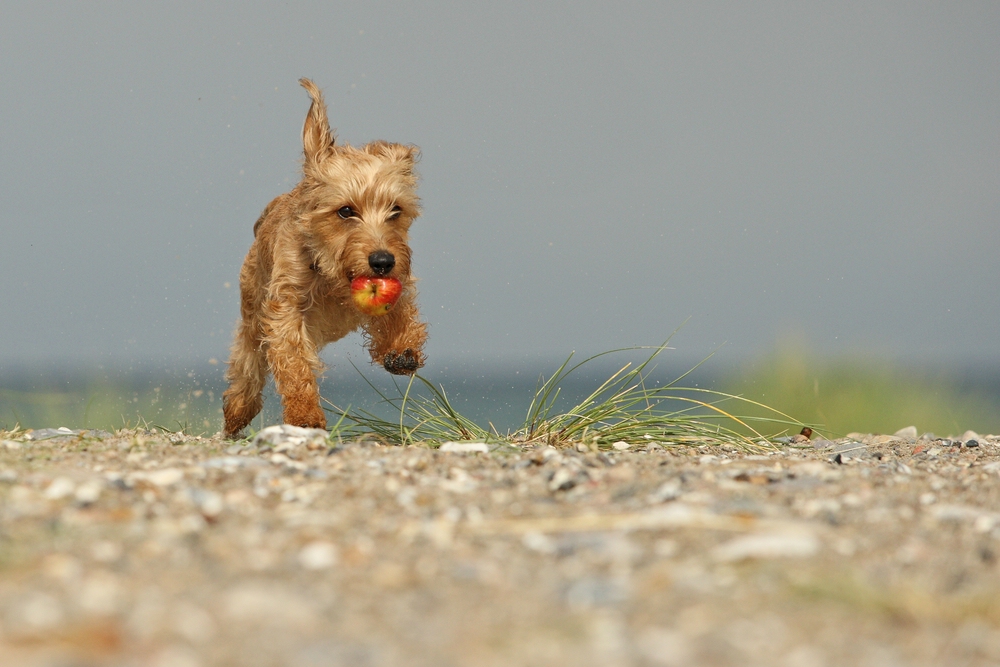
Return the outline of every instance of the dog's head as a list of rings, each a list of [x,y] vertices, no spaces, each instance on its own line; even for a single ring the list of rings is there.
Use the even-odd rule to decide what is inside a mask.
[[[313,99],[303,127],[303,145],[304,151],[302,205],[299,215],[309,234],[317,270],[329,278],[343,280],[347,285],[358,276],[395,277],[405,285],[411,281],[410,270],[411,253],[408,242],[408,230],[420,211],[416,190],[417,178],[414,168],[419,152],[416,146],[377,141],[355,148],[346,144],[338,144],[330,127],[322,94],[311,81],[303,78],[300,82]]]

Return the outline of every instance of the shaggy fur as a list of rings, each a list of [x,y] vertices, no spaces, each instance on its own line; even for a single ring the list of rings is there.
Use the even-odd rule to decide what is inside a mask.
[[[316,377],[322,366],[318,351],[325,345],[361,328],[372,359],[394,374],[411,374],[424,364],[425,325],[419,321],[407,230],[420,211],[414,164],[418,156],[417,147],[379,141],[357,148],[335,142],[321,92],[306,78],[300,82],[313,99],[303,127],[304,164],[302,181],[290,192],[275,198],[264,210],[254,227],[255,238],[240,272],[241,312],[226,376],[230,384],[224,395],[224,432],[227,437],[236,437],[262,409],[262,392],[268,373],[272,372],[282,401],[284,423],[325,429],[326,419],[320,404]],[[350,283],[356,276],[377,276],[398,278],[404,291],[389,314],[370,318],[353,306]]]

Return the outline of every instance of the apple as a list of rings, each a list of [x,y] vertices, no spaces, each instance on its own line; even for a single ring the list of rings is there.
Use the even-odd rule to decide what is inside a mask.
[[[364,313],[373,316],[385,315],[393,306],[401,295],[402,287],[400,281],[394,278],[387,278],[364,276],[360,276],[352,280],[351,285],[352,294],[355,305]]]

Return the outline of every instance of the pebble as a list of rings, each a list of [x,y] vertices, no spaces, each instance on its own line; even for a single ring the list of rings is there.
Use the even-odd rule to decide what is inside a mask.
[[[675,478],[666,481],[657,488],[649,497],[648,501],[652,504],[660,503],[676,499],[681,496],[681,483],[679,479]]]
[[[333,543],[326,541],[316,541],[308,544],[301,549],[298,556],[299,563],[306,569],[311,570],[320,570],[327,569],[334,566],[337,562],[338,558],[338,552],[337,548]]]
[[[860,442],[852,441],[846,441],[848,442],[835,443],[833,449],[833,453],[840,454],[854,458],[860,457],[865,454],[868,449],[868,445]]]
[[[41,592],[30,593],[21,603],[16,618],[33,630],[50,630],[62,622],[64,615],[64,610],[58,599],[49,594]]]
[[[547,535],[537,532],[526,532],[522,538],[522,544],[527,548],[534,551],[545,554],[553,554],[557,552],[557,545],[555,541]]]
[[[158,470],[134,472],[129,477],[134,481],[145,481],[157,487],[168,487],[178,483],[184,478],[184,472],[176,468],[164,468]]]
[[[58,477],[49,484],[44,493],[44,497],[49,500],[58,500],[73,494],[76,488],[75,482],[67,477]]]
[[[267,467],[268,463],[262,459],[250,457],[231,456],[211,458],[199,464],[201,468],[212,469],[222,469],[234,471],[239,468],[256,467]]]
[[[975,521],[985,517],[991,520],[1000,520],[1000,515],[994,513],[984,509],[968,505],[948,504],[943,503],[935,506],[931,509],[931,515],[937,520],[941,522],[958,522]]]
[[[918,431],[917,427],[912,425],[906,427],[899,430],[893,434],[897,438],[908,440],[915,440],[918,436]]]
[[[76,487],[74,493],[74,497],[76,501],[83,505],[90,505],[98,501],[104,487],[104,483],[97,479],[91,479]]]
[[[576,486],[577,481],[575,472],[565,467],[561,467],[556,470],[549,481],[548,486],[549,490],[553,492],[568,490]]]
[[[439,451],[458,453],[489,453],[489,447],[486,443],[478,442],[453,442],[449,441],[444,443],[439,447]]]
[[[280,448],[292,448],[303,446],[310,448],[321,448],[327,444],[330,434],[322,429],[303,428],[287,424],[281,424],[268,427],[263,429],[255,435],[251,442],[251,447],[259,448],[265,446],[270,446],[276,451],[280,451]]]
[[[802,558],[812,556],[818,552],[820,544],[818,538],[809,532],[796,533],[758,534],[737,537],[712,549],[709,555],[717,562],[731,562],[749,559],[792,558]]]
[[[192,487],[187,490],[188,496],[201,513],[207,519],[215,519],[221,514],[225,507],[225,501],[220,493]]]
[[[103,430],[83,429],[70,429],[66,427],[37,429],[29,431],[24,435],[24,439],[30,441],[38,441],[69,438],[81,438],[83,437],[102,440],[112,438],[113,434]]]
[[[69,436],[75,436],[84,433],[84,431],[78,430],[73,430],[66,427],[60,427],[58,428],[46,428],[29,431],[25,436],[26,440],[36,441]]]

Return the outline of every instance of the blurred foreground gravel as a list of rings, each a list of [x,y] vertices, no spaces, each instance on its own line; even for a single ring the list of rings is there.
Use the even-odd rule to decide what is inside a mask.
[[[258,666],[535,665],[621,666],[758,665],[789,667],[924,665],[1000,665],[1000,438],[967,433],[953,441],[910,432],[783,445],[777,451],[753,454],[717,447],[685,448],[646,443],[609,451],[481,446],[449,451],[358,442],[331,447],[317,438],[238,445],[219,439],[144,432],[71,432],[48,430],[0,435],[0,665],[63,667],[148,665],[158,667]]]

